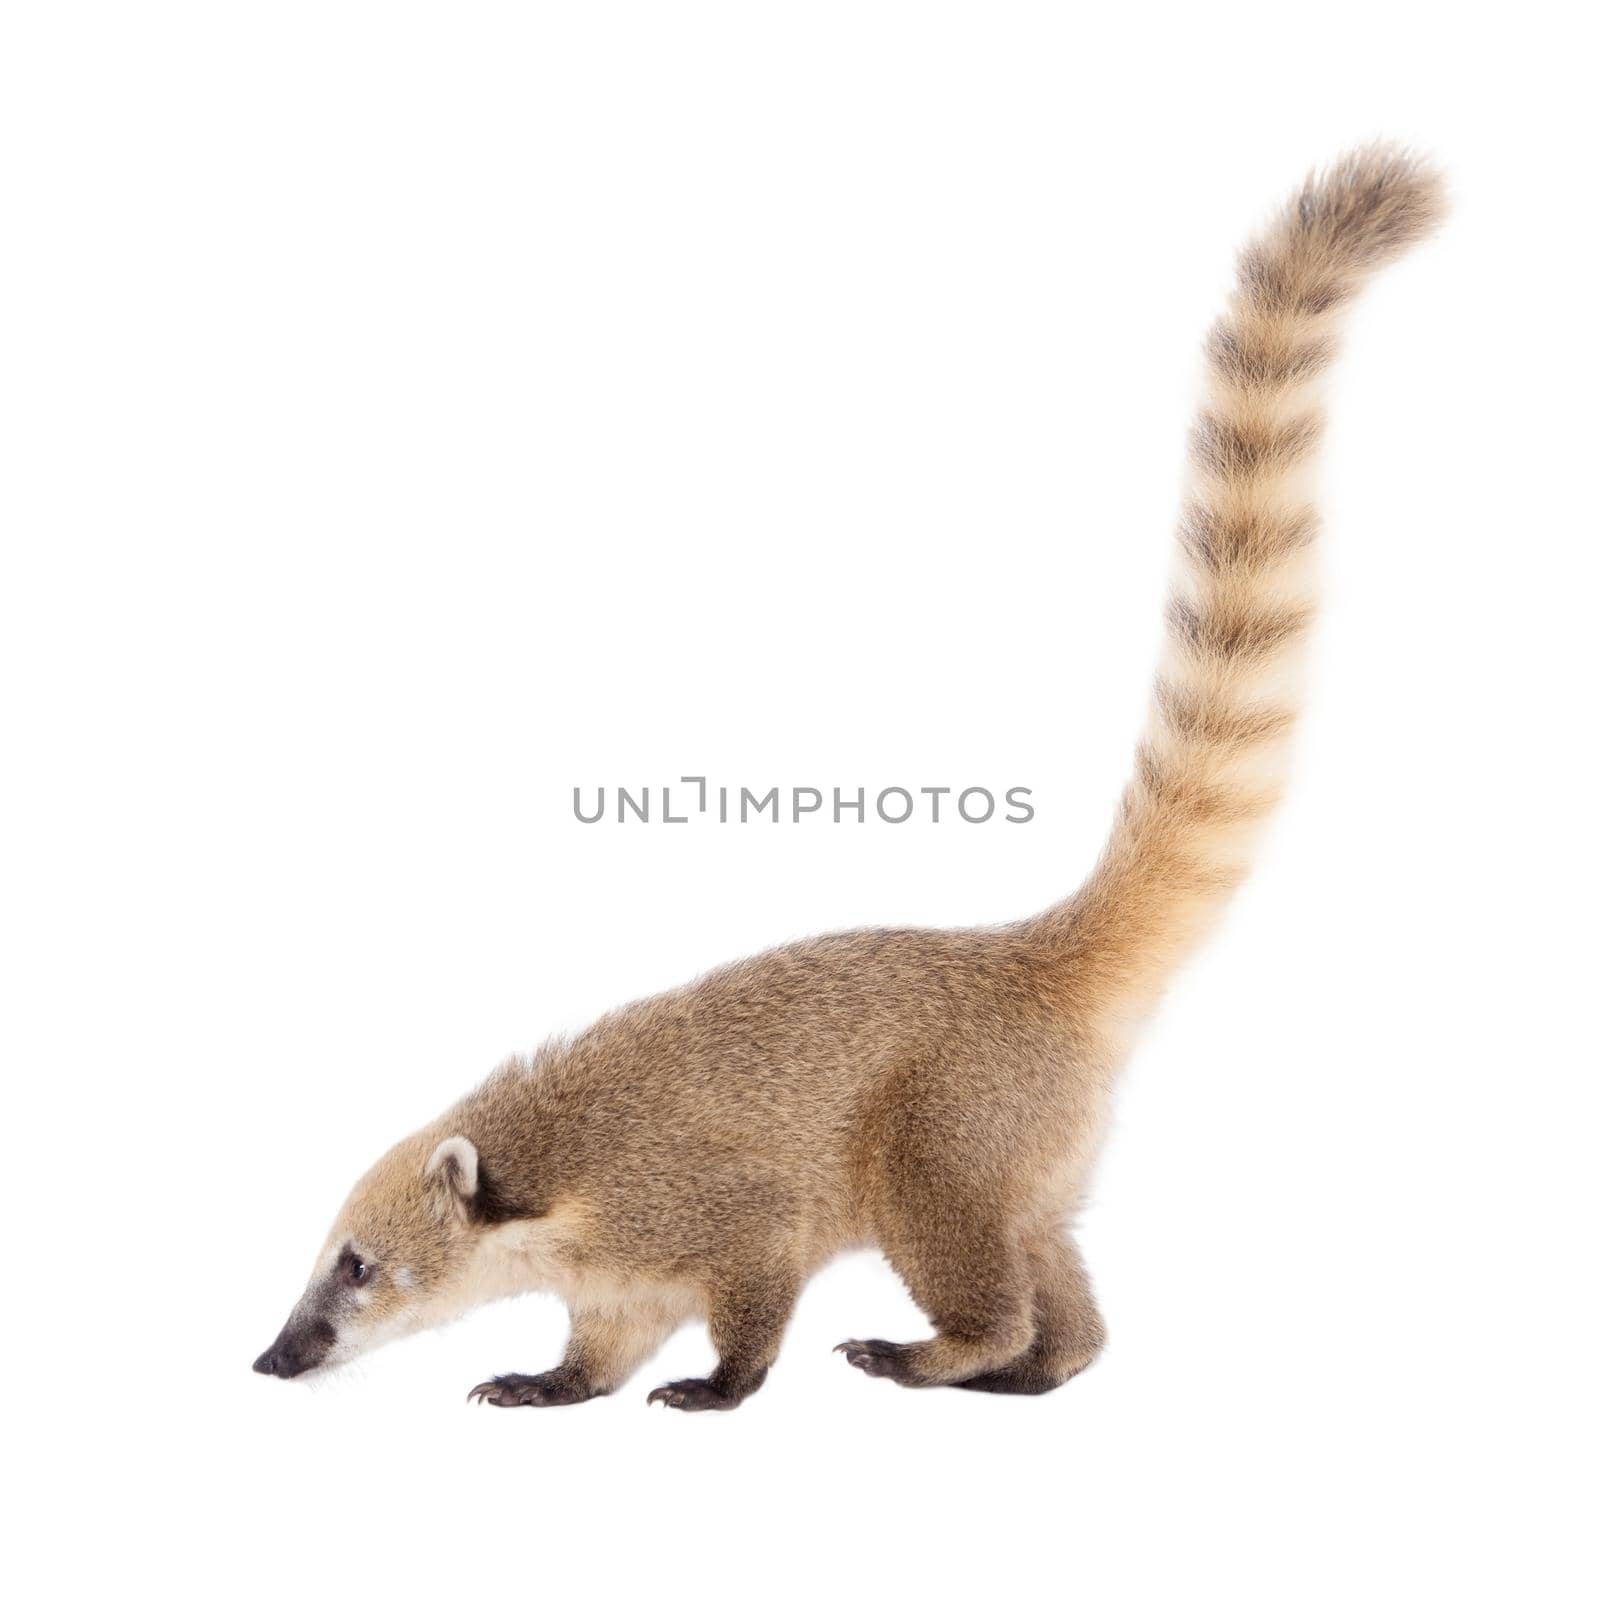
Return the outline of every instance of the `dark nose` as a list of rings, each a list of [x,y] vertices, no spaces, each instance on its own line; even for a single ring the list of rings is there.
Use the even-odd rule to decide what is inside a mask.
[[[334,1329],[326,1320],[317,1320],[292,1332],[287,1327],[272,1345],[254,1361],[253,1371],[289,1380],[320,1365],[335,1341]]]
[[[253,1364],[253,1371],[286,1379],[293,1378],[317,1365],[320,1359],[320,1352],[309,1351],[301,1340],[281,1336],[271,1347],[260,1355]]]

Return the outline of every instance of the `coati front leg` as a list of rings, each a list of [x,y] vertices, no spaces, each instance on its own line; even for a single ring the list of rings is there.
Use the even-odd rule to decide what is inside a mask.
[[[719,1360],[709,1377],[676,1380],[659,1386],[648,1395],[648,1403],[659,1401],[668,1408],[689,1411],[733,1409],[760,1387],[775,1357],[799,1290],[799,1278],[772,1272],[739,1271],[710,1287],[708,1294],[708,1329]]]
[[[570,1405],[612,1393],[660,1346],[681,1320],[681,1311],[665,1301],[642,1296],[633,1300],[573,1305],[568,1342],[559,1366],[538,1375],[507,1374],[475,1386],[467,1398],[501,1407]]]

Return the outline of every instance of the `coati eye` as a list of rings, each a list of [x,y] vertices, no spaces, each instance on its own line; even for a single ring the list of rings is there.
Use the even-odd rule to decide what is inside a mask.
[[[359,1284],[366,1280],[370,1272],[370,1264],[352,1252],[346,1250],[341,1263],[344,1276],[349,1282]]]

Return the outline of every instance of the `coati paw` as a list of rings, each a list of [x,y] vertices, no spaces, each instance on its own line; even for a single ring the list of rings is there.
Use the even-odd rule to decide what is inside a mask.
[[[691,1411],[732,1409],[739,1404],[739,1398],[729,1394],[707,1379],[688,1378],[664,1384],[651,1391],[647,1398],[647,1405],[659,1401],[667,1408]]]
[[[871,1376],[888,1378],[903,1384],[920,1386],[924,1381],[914,1373],[911,1357],[913,1347],[879,1339],[845,1340],[834,1347],[836,1352],[844,1354],[849,1364]]]
[[[988,1393],[1019,1395],[1041,1395],[1059,1387],[1083,1368],[1058,1371],[1026,1357],[1005,1367],[958,1381],[952,1387]]]
[[[469,1392],[468,1399],[500,1407],[536,1406],[543,1407],[573,1404],[595,1397],[597,1392],[574,1380],[573,1376],[558,1369],[538,1375],[506,1374],[477,1385]]]

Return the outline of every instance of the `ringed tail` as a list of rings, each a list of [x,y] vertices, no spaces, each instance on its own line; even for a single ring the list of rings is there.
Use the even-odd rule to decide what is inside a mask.
[[[1444,213],[1442,182],[1424,162],[1388,146],[1369,146],[1312,176],[1240,258],[1237,285],[1206,346],[1209,393],[1191,438],[1191,482],[1179,527],[1179,571],[1166,614],[1166,642],[1148,721],[1105,851],[1080,890],[1043,917],[1044,930],[1090,1011],[1133,1014],[1144,1009],[1209,927],[1247,870],[1260,825],[1279,799],[1286,746],[1299,708],[1296,667],[1315,606],[1312,557],[1318,522],[1305,483],[1324,425],[1316,384],[1336,353],[1340,315],[1370,275],[1434,229]]]

